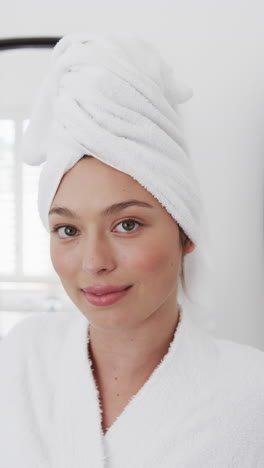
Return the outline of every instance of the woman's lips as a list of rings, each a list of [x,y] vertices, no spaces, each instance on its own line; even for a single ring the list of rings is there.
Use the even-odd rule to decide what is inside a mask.
[[[85,297],[90,304],[98,306],[105,306],[113,304],[126,295],[131,288],[133,286],[129,286],[124,289],[120,291],[106,293],[101,295],[97,295],[94,293],[89,292],[84,289],[82,289],[82,291]]]

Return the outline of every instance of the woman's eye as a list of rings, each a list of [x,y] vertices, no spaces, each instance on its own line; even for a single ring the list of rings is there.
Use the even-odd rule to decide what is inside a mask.
[[[61,239],[62,238],[74,237],[78,231],[75,227],[66,225],[64,226],[59,226],[52,231],[59,233],[58,234]]]
[[[125,229],[117,232],[125,232],[134,231],[135,229],[134,230],[135,225],[137,225],[141,226],[142,224],[132,219],[127,219],[118,224],[117,226],[122,226],[123,229]]]

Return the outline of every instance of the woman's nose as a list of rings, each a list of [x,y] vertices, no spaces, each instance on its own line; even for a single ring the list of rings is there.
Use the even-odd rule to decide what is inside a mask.
[[[115,267],[114,254],[111,248],[110,244],[101,238],[95,237],[97,238],[92,238],[86,239],[83,247],[82,254],[82,269],[87,272],[93,273],[97,273],[102,270],[107,271],[107,270],[112,271]]]

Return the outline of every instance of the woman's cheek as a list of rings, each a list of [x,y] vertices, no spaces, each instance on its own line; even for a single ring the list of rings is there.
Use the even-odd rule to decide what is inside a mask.
[[[74,255],[66,249],[62,247],[63,248],[53,245],[51,245],[50,254],[51,252],[51,260],[54,268],[57,273],[60,277],[65,277],[69,276],[75,272],[76,268],[76,255]]]
[[[171,248],[168,248],[164,242],[164,247],[159,241],[158,245],[155,241],[146,243],[142,249],[142,245],[139,249],[133,249],[127,257],[127,261],[134,270],[135,271],[147,273],[154,273],[165,268],[174,268],[177,263],[175,254],[173,259]]]

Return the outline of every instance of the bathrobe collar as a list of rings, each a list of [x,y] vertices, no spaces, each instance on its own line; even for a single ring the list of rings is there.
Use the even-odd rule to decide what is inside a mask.
[[[55,388],[54,407],[53,466],[57,468],[103,468],[109,457],[113,466],[127,466],[127,460],[133,466],[137,466],[139,454],[153,452],[153,440],[156,444],[163,443],[172,431],[173,425],[177,428],[182,416],[181,408],[187,405],[193,393],[211,381],[211,372],[215,371],[214,348],[210,336],[196,325],[180,305],[180,318],[174,336],[167,353],[140,390],[136,393],[122,412],[104,435],[101,424],[102,414],[99,401],[99,393],[91,370],[92,363],[88,355],[89,323],[82,314],[73,320],[61,350]]]

